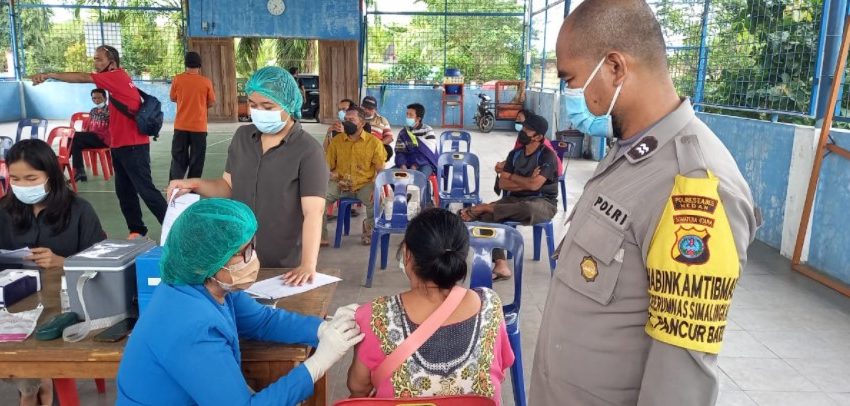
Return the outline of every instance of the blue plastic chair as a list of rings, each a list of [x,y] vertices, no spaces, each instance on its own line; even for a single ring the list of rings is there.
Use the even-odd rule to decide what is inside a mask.
[[[545,231],[549,256],[550,275],[553,275],[557,264],[556,260],[552,258],[555,252],[555,245],[554,241],[555,237],[554,232],[554,224],[552,220],[549,221],[532,225],[533,231],[533,261],[540,261],[541,249],[541,241],[542,235]],[[502,224],[514,228],[523,224],[519,222],[513,221],[507,221]]]
[[[384,170],[375,178],[375,186],[373,210],[375,220],[375,224],[371,239],[369,260],[365,284],[367,288],[371,287],[379,242],[381,250],[381,269],[386,269],[388,256],[390,234],[404,234],[408,223],[407,212],[407,186],[416,185],[422,193],[420,200],[420,211],[425,209],[429,194],[427,190],[429,184],[427,178],[420,172],[413,170]],[[382,193],[386,186],[391,186],[393,191],[393,212],[390,220],[386,220],[382,214]]]
[[[48,133],[48,121],[45,119],[36,119],[23,119],[19,121],[17,129],[16,140],[15,142],[18,142],[22,139],[23,131],[26,127],[30,127],[30,132],[29,136],[24,135],[24,139],[40,139],[46,141]]]
[[[440,136],[440,140],[438,148],[438,153],[441,155],[446,152],[471,152],[471,134],[464,131],[445,131]],[[448,151],[444,150],[444,142],[451,141],[451,149]],[[460,151],[460,142],[465,142],[465,151]]]
[[[571,142],[560,141],[552,144],[560,160],[561,158],[562,163],[565,162],[563,157],[570,153],[575,146],[575,144]],[[562,174],[559,178],[560,189],[562,198],[562,203],[564,211],[567,212],[568,204],[566,188],[566,183],[565,179],[566,175],[566,169],[565,167]]]
[[[515,356],[515,361],[510,370],[515,405],[526,406],[526,398],[523,373],[520,328],[519,319],[522,289],[523,257],[524,245],[522,235],[515,229],[505,225],[484,223],[466,223],[470,236],[470,249],[473,253],[472,270],[470,281],[470,288],[483,287],[492,288],[492,253],[494,249],[502,249],[512,254],[513,262],[514,297],[512,303],[503,306],[503,311],[510,344]]]
[[[442,208],[446,208],[452,203],[462,203],[464,207],[481,203],[479,194],[480,182],[480,164],[477,156],[471,153],[451,152],[447,152],[440,155],[437,167],[439,173],[443,174],[440,184],[440,204]],[[470,188],[468,172],[469,167],[473,168],[474,189]]]
[[[337,200],[338,205],[337,214],[337,222],[335,234],[334,248],[339,248],[341,245],[342,234],[348,236],[350,231],[351,213],[351,209],[353,205],[359,204],[363,203],[359,199],[343,197]]]

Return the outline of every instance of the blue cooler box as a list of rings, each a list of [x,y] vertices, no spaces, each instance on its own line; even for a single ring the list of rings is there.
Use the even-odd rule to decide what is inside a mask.
[[[152,297],[154,291],[160,282],[160,269],[159,264],[162,254],[162,247],[157,246],[142,254],[136,258],[136,271],[138,295],[138,301],[139,315],[141,316]]]

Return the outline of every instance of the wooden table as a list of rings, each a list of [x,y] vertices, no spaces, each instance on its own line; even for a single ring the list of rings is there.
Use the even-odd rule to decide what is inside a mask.
[[[116,343],[93,342],[91,333],[88,339],[75,343],[64,342],[61,338],[50,341],[38,341],[32,336],[23,343],[0,343],[0,378],[116,378],[126,339]],[[308,358],[312,349],[305,345],[287,345],[246,340],[241,343],[243,373],[248,383],[254,390],[259,391],[286,374]],[[45,306],[39,321],[40,325],[60,312],[59,295],[60,279],[58,273],[42,272],[42,290],[11,307],[10,311],[16,312],[35,308],[39,302]],[[322,317],[326,315],[336,287],[335,283],[291,297],[280,299],[276,307],[304,314]],[[303,403],[307,405],[325,405],[327,400],[327,383],[324,377],[315,384],[313,397]],[[285,273],[286,269],[262,269],[258,279],[264,279]],[[341,275],[339,269],[325,269],[320,272],[335,276]]]

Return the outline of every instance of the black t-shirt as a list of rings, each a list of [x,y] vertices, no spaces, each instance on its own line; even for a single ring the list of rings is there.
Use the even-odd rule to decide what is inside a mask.
[[[510,152],[506,160],[504,171],[510,173],[529,178],[537,167],[541,168],[540,175],[546,178],[546,181],[539,191],[518,191],[510,192],[510,196],[517,197],[542,197],[550,200],[553,204],[557,204],[558,190],[557,157],[555,153],[541,144],[539,148],[530,155],[525,155],[525,148],[521,147]]]
[[[81,197],[76,197],[71,205],[70,221],[68,227],[58,234],[54,233],[52,224],[47,224],[44,214],[40,214],[26,230],[16,230],[8,211],[0,209],[0,249],[17,249],[25,247],[33,248],[40,247],[48,248],[57,256],[68,257],[78,253],[105,239],[106,235],[102,228],[98,217],[91,205]]]

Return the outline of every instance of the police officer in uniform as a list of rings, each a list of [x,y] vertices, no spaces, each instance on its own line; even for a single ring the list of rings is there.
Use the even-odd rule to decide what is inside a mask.
[[[642,0],[584,0],[563,23],[557,43],[557,64],[561,78],[567,81],[566,106],[571,123],[590,136],[617,138],[611,150],[598,166],[568,220],[570,227],[559,249],[559,263],[549,291],[537,345],[529,397],[529,405],[641,405],[650,406],[714,405],[718,390],[717,354],[670,344],[649,335],[650,301],[647,259],[658,226],[671,195],[677,175],[692,178],[716,177],[719,181],[715,189],[728,220],[727,259],[737,253],[735,275],[745,266],[747,250],[759,224],[751,193],[734,160],[717,136],[697,118],[689,101],[678,97],[666,65],[665,44],[661,28],[649,6]],[[707,258],[715,240],[690,237],[682,247],[692,262]],[[712,343],[722,339],[722,329],[713,328]],[[710,211],[715,207],[689,206]]]

